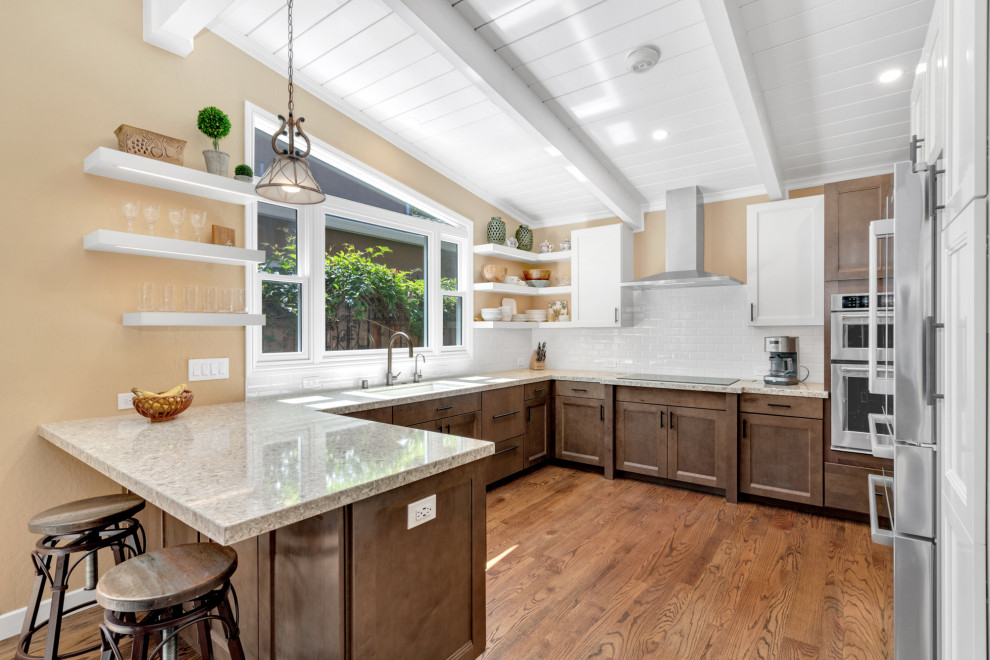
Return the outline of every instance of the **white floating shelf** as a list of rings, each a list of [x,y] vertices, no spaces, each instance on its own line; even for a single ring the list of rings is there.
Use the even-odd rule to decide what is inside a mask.
[[[534,296],[550,296],[571,294],[572,290],[572,286],[545,287],[541,288],[511,284],[488,282],[482,283],[474,283],[474,292],[488,292],[503,293],[509,295]]]
[[[85,158],[84,169],[86,173],[225,202],[244,205],[258,200],[254,184],[140,156],[100,146]]]
[[[159,326],[216,327],[239,327],[259,325],[264,326],[266,321],[264,314],[226,313],[195,313],[173,312],[135,312],[137,313],[123,313],[123,325],[144,327]]]
[[[572,251],[567,251],[544,253],[535,253],[496,244],[474,245],[474,253],[478,255],[495,257],[520,262],[534,264],[569,261],[571,257]]]
[[[85,250],[127,254],[243,266],[252,265],[265,261],[265,251],[233,247],[111,230],[99,229],[84,236],[84,246]]]
[[[613,325],[607,325],[599,323],[563,322],[508,322],[498,321],[494,322],[478,321],[474,321],[474,329],[511,329],[515,330],[522,329],[561,329],[586,327],[590,328],[599,327],[616,327]]]

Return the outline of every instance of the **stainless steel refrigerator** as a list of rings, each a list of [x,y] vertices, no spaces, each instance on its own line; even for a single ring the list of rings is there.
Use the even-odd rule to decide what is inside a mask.
[[[876,351],[871,348],[870,364],[871,392],[893,395],[893,477],[870,475],[871,523],[874,541],[894,546],[894,621],[895,655],[900,660],[936,658],[937,638],[937,494],[938,474],[936,456],[938,427],[935,419],[938,399],[936,298],[938,290],[936,262],[938,239],[934,193],[929,188],[935,172],[914,172],[915,164],[906,161],[895,166],[892,221],[880,221],[871,225],[871,296],[894,292],[893,368],[877,359]],[[885,491],[892,532],[878,529],[877,490]],[[876,319],[871,319],[871,332],[875,332]],[[891,278],[887,276],[889,263],[893,265]]]

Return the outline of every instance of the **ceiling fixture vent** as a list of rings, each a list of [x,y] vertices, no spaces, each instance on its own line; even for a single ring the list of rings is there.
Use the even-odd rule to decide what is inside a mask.
[[[631,51],[628,55],[626,60],[627,68],[634,73],[644,73],[654,68],[660,58],[660,50],[653,46],[644,46]]]

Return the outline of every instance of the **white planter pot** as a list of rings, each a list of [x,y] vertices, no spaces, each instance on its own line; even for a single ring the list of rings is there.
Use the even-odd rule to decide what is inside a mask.
[[[248,183],[252,183],[253,181],[253,177],[246,175],[236,175],[233,177],[237,180],[242,181]]]
[[[228,153],[212,149],[203,151],[204,156],[208,173],[226,177],[230,158]]]

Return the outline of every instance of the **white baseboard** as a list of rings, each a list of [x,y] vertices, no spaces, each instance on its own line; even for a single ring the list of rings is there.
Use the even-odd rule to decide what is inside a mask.
[[[27,608],[23,607],[0,615],[0,640],[16,637],[20,634]],[[95,592],[86,592],[83,588],[66,593],[64,609],[69,609],[90,600],[95,600]],[[45,620],[48,616],[50,609],[50,599],[42,602],[39,611],[38,620]],[[90,608],[84,608],[77,611],[83,611]]]

